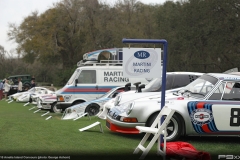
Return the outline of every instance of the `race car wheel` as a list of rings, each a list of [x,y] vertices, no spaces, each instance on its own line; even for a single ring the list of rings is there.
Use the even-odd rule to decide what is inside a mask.
[[[166,141],[174,141],[178,139],[181,135],[183,127],[183,124],[182,124],[180,119],[178,115],[174,114],[169,123],[167,126],[167,137]],[[156,113],[152,115],[146,124],[149,128],[153,122],[156,118],[158,114],[159,113]]]
[[[100,109],[100,106],[96,104],[91,104],[87,106],[85,112],[86,112],[90,115],[88,116],[93,116],[98,114]]]
[[[53,102],[55,103],[51,104],[51,108],[50,111],[56,113],[61,113],[62,111],[62,109],[58,109],[56,105],[57,103],[58,102]]]
[[[178,115],[174,114],[169,123],[167,126],[167,139],[165,140],[170,141],[174,141],[178,139],[181,135],[183,127],[183,124],[180,122],[182,122],[179,117]]]

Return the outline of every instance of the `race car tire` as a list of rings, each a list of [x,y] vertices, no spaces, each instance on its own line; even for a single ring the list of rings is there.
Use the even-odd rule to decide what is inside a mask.
[[[62,111],[62,109],[58,109],[56,105],[57,103],[58,102],[53,102],[55,103],[51,104],[51,107],[50,112],[57,113],[61,113]]]
[[[183,123],[182,125],[181,118],[178,116],[180,115],[174,114],[171,119],[168,125],[167,126],[167,137],[166,141],[176,141],[181,135],[183,127]],[[152,115],[149,119],[146,124],[147,127],[150,127],[156,118],[159,113],[156,113]]]
[[[85,112],[86,112],[90,115],[88,116],[94,116],[98,114],[100,110],[100,106],[97,104],[91,104],[86,107]]]

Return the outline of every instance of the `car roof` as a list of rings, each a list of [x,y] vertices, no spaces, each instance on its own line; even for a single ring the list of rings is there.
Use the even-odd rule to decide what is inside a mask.
[[[177,72],[168,72],[165,74],[185,74],[194,75],[198,75],[200,76],[206,73],[194,72],[187,72],[183,71],[179,71]]]
[[[10,76],[7,78],[15,77],[19,77],[28,76],[32,76],[27,74],[25,75],[16,75]]]
[[[240,76],[235,74],[231,74],[219,73],[209,73],[207,74],[215,77],[221,80],[240,80]]]
[[[240,77],[240,72],[232,72],[227,74],[235,75],[239,75]]]

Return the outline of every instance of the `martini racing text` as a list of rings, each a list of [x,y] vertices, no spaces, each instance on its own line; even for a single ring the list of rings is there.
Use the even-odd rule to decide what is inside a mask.
[[[151,67],[151,63],[145,62],[133,62],[133,66],[137,66],[137,67],[141,66],[146,67]],[[134,73],[150,73],[150,69],[134,69]]]
[[[129,82],[129,78],[127,78],[123,77],[123,72],[121,71],[104,71],[104,82]]]

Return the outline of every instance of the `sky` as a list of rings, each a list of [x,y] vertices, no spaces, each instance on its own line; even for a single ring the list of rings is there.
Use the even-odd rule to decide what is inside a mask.
[[[24,18],[31,14],[33,11],[37,11],[40,13],[42,13],[53,6],[53,3],[56,3],[62,1],[60,0],[0,0],[0,7],[1,5],[0,14],[0,45],[4,47],[5,51],[9,52],[10,54],[10,50],[14,50],[16,48],[17,44],[13,41],[8,41],[8,38],[7,33],[9,26],[8,28],[9,23],[14,23],[18,25],[20,25]],[[146,4],[162,4],[167,0],[137,0],[140,1]],[[115,3],[118,0],[100,0],[101,2],[105,2],[111,5]]]

